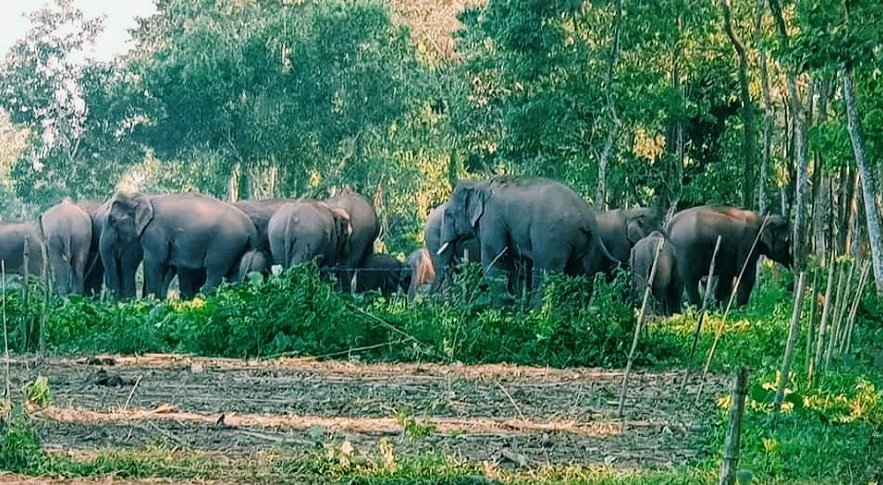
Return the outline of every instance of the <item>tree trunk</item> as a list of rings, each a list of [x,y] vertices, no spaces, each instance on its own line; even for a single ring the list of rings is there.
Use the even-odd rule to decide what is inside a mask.
[[[771,155],[771,145],[773,109],[771,97],[766,47],[764,47],[762,34],[763,28],[762,22],[766,0],[761,0],[755,20],[755,29],[758,40],[758,47],[763,105],[761,163],[758,184],[758,207],[761,214],[767,214],[769,202],[767,192],[769,173],[769,167]]]
[[[823,169],[824,161],[820,150],[815,151],[813,161],[812,192],[812,220],[811,225],[812,249],[819,261],[824,261],[827,250],[826,242],[828,241],[826,230],[828,226],[828,204],[829,198],[827,192],[829,185]],[[827,120],[827,111],[829,98],[832,92],[830,88],[831,84],[830,79],[824,78],[820,85],[817,118],[821,124]]]
[[[883,296],[883,234],[881,234],[881,223],[880,216],[876,203],[876,188],[873,171],[867,159],[858,111],[852,74],[847,67],[842,73],[844,99],[846,106],[849,132],[861,181],[867,228],[868,237],[872,258],[877,294]]]
[[[807,211],[808,201],[808,168],[806,152],[805,123],[803,103],[799,100],[795,74],[789,70],[786,81],[792,114],[794,150],[796,171],[794,198],[795,207],[794,230],[794,263],[795,271],[800,271],[804,269],[806,260]],[[778,0],[768,0],[782,42],[787,49],[789,38]]]
[[[723,11],[726,32],[731,41],[739,59],[739,70],[738,74],[740,89],[740,96],[742,104],[740,112],[743,124],[743,140],[742,145],[743,167],[743,180],[742,205],[746,208],[752,208],[754,201],[755,167],[756,133],[754,122],[753,104],[750,96],[748,74],[748,57],[743,43],[734,29],[731,15],[730,0],[723,0]]]
[[[597,187],[595,204],[600,209],[607,209],[607,186],[606,182],[608,162],[614,148],[620,123],[617,116],[615,104],[613,98],[613,89],[612,85],[616,62],[619,54],[622,18],[622,0],[617,0],[616,5],[616,12],[613,38],[609,54],[605,78],[606,104],[607,113],[611,120],[611,124],[605,141],[605,145],[599,158]]]

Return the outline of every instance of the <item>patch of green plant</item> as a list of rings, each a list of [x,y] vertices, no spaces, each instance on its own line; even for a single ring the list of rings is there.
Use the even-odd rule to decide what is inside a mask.
[[[39,437],[29,422],[28,417],[21,405],[15,405],[8,411],[0,422],[0,469],[18,473],[33,473],[43,464],[45,457]]]

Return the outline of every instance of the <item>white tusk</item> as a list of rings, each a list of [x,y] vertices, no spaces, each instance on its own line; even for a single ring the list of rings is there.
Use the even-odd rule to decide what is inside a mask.
[[[442,244],[442,246],[438,249],[437,254],[438,255],[442,255],[450,245],[450,242],[446,242]]]

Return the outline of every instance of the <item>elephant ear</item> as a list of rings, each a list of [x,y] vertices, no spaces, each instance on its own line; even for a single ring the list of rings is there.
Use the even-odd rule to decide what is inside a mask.
[[[760,236],[760,242],[770,249],[775,248],[775,242],[782,232],[788,230],[788,221],[784,218],[774,215],[766,216],[767,219],[765,225],[762,218],[761,223],[763,225],[763,231]]]
[[[481,193],[477,191],[474,187],[469,187],[465,189],[466,191],[466,215],[469,220],[470,227],[475,228],[478,224],[484,210],[484,199]]]
[[[349,214],[344,210],[340,208],[329,208],[335,221],[335,231],[337,236],[338,246],[338,251],[344,256],[348,255],[350,246],[349,242],[353,232],[353,226]]]
[[[630,243],[633,245],[647,235],[644,226],[646,223],[646,216],[642,214],[631,217],[626,223],[627,229],[627,237]]]
[[[154,209],[153,205],[149,199],[145,197],[138,200],[135,206],[134,217],[134,221],[137,234],[140,236],[148,225],[152,220],[154,216]]]

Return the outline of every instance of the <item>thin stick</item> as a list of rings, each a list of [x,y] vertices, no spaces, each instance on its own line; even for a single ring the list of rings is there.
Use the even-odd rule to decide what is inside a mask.
[[[861,301],[865,286],[867,283],[871,261],[869,260],[865,262],[863,267],[858,290],[856,296],[849,314],[847,327],[848,327],[844,348],[842,353],[848,353],[851,347],[852,338],[856,317],[858,307]]]
[[[826,344],[824,359],[823,371],[827,371],[831,357],[833,345],[838,330],[837,325],[838,322],[837,317],[842,306],[842,301],[845,297],[843,283],[844,285],[844,273],[851,272],[851,261],[847,260],[845,264],[847,267],[842,267],[838,279],[837,297],[833,307],[833,314],[834,320],[832,323],[831,331]]]
[[[707,277],[706,286],[702,306],[696,328],[694,333],[689,356],[691,362],[695,351],[703,322],[704,320],[710,299],[711,288],[714,275],[714,271],[716,259],[722,240],[722,236],[718,235],[716,242]]]
[[[48,258],[48,251],[45,243],[41,241],[41,257],[43,262],[42,269],[42,273],[44,288],[44,292],[40,318],[39,321],[39,350],[41,357],[45,357],[45,327],[48,314],[48,309],[51,290],[51,285]]]
[[[5,366],[5,381],[6,385],[5,394],[5,399],[9,400],[11,396],[10,367],[10,360],[8,338],[7,315],[7,292],[5,260],[0,260],[0,285],[2,285],[3,298],[2,301],[2,317],[4,344]]]
[[[849,300],[850,290],[854,277],[860,273],[860,268],[859,261],[855,261],[850,263],[850,270],[845,289],[842,302],[838,301],[839,311],[835,327],[836,331],[834,334],[834,352],[838,351],[839,343],[843,335],[843,321],[847,313],[847,309],[849,308]]]
[[[730,311],[741,282],[751,257],[764,230],[768,222],[770,216],[768,214],[764,219],[744,262],[733,287],[726,307],[720,323],[716,330],[714,339],[711,347],[703,370],[702,379],[698,387],[696,397],[697,404],[700,399],[703,391],[706,378],[717,346],[721,337]]]
[[[822,350],[824,343],[825,334],[827,329],[827,323],[830,313],[830,309],[832,305],[831,299],[836,265],[836,260],[832,257],[829,262],[828,275],[823,310],[816,342],[815,355],[814,353],[813,364],[811,368],[812,372],[809,373],[808,380],[810,386],[812,385],[814,377],[814,370],[817,369],[821,362]]]
[[[844,325],[844,320],[850,307],[850,299],[852,284],[854,276],[859,276],[861,272],[861,268],[860,261],[856,260],[851,265],[851,269],[844,293],[842,303],[838,302],[840,309],[835,327],[836,331],[834,334],[833,350],[835,354],[839,354],[842,342],[845,338],[845,333],[846,329]],[[856,289],[860,282],[856,280]]]
[[[797,287],[795,291],[792,315],[788,338],[782,364],[779,381],[776,394],[773,405],[773,412],[777,413],[780,411],[784,396],[786,386],[789,379],[791,365],[792,365],[796,341],[799,335],[801,315],[804,299],[805,272],[800,272]]]
[[[731,396],[729,419],[729,424],[725,441],[724,455],[719,480],[720,485],[730,485],[735,483],[736,474],[740,451],[741,423],[746,399],[748,383],[748,368],[740,367],[732,389]]]
[[[638,343],[642,325],[645,318],[646,312],[648,305],[650,293],[653,285],[657,269],[658,259],[665,243],[665,239],[661,238],[657,246],[647,285],[644,292],[642,304],[636,325],[632,343],[628,358],[627,365],[622,380],[620,396],[617,413],[620,418],[623,418],[623,411],[627,388],[628,377],[632,367]],[[625,424],[624,419],[620,425],[623,429]]]
[[[499,380],[495,379],[495,382],[500,389],[510,402],[522,421],[526,421],[526,419],[517,403],[511,395],[499,381]]]
[[[805,363],[804,367],[807,377],[811,374],[812,358],[812,351],[813,335],[815,324],[815,318],[817,302],[817,286],[819,273],[814,268],[811,290],[811,295],[809,319],[807,329],[805,353]]]
[[[142,376],[138,376],[138,377],[135,382],[132,389],[129,394],[122,409],[125,410],[127,409],[136,390],[139,384],[142,379]]]
[[[29,235],[25,233],[23,240],[23,275],[22,300],[24,320],[22,322],[24,329],[23,336],[24,336],[22,352],[27,352],[28,348],[28,341],[30,336],[29,307]]]

